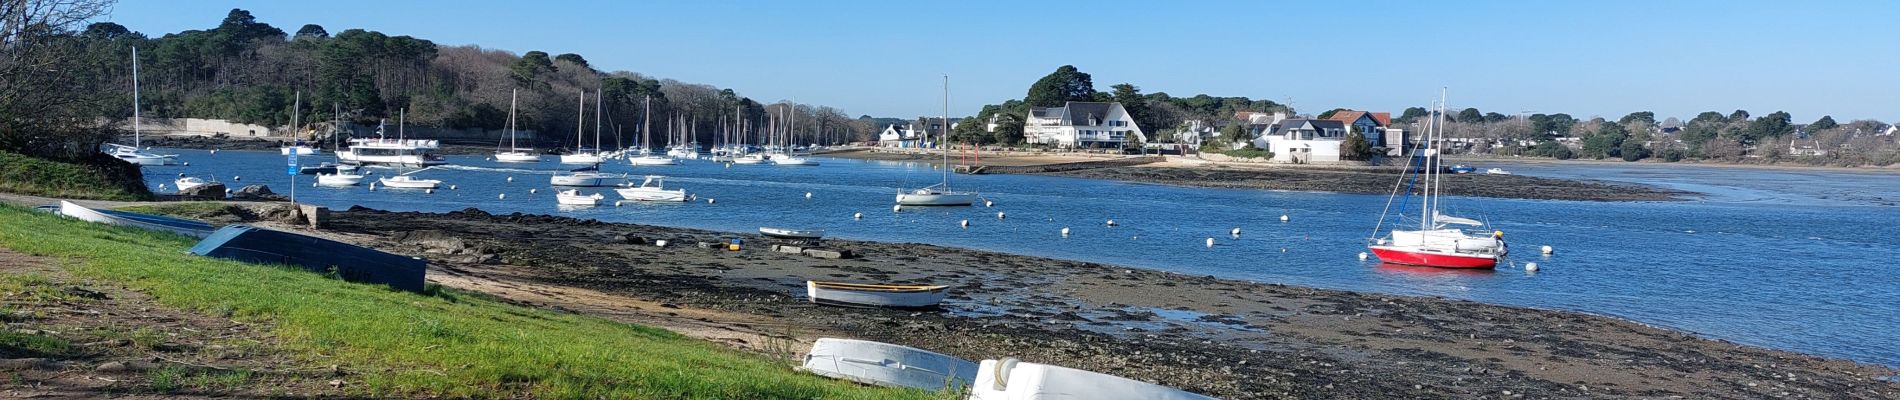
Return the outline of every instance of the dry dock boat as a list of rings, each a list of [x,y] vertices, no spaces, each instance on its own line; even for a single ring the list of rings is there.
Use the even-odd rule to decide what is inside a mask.
[[[947,295],[948,285],[894,285],[812,281],[807,281],[807,293],[811,302],[822,304],[859,307],[879,307],[920,309],[937,307]]]
[[[802,369],[818,375],[878,386],[913,388],[929,391],[960,390],[969,386],[975,379],[978,365],[974,362],[929,351],[901,345],[853,339],[821,338],[816,341],[802,363]]]
[[[985,360],[981,362],[968,400],[1059,400],[1080,399],[1103,400],[1214,400],[1214,398],[1167,387],[1116,376],[1069,368],[1024,362],[1011,358],[1000,360]]]

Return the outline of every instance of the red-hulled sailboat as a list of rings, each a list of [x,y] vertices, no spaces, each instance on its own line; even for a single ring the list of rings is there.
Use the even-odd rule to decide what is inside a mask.
[[[1508,253],[1508,247],[1502,237],[1502,232],[1485,229],[1486,224],[1477,220],[1446,215],[1439,213],[1441,184],[1440,179],[1444,169],[1434,143],[1442,133],[1444,113],[1444,98],[1442,92],[1438,107],[1428,124],[1414,158],[1418,167],[1401,175],[1401,184],[1410,180],[1410,184],[1396,185],[1386,211],[1391,212],[1391,203],[1404,193],[1408,204],[1413,192],[1412,188],[1422,183],[1419,223],[1416,229],[1401,228],[1404,222],[1394,223],[1388,235],[1371,239],[1368,249],[1384,263],[1445,268],[1495,268],[1497,261]],[[1386,228],[1387,215],[1382,215],[1376,233]],[[1407,215],[1405,211],[1401,206],[1400,215]]]

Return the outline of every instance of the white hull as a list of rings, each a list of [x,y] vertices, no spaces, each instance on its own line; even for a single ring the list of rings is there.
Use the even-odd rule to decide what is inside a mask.
[[[185,177],[174,180],[174,185],[179,192],[182,192],[210,183],[200,178],[190,177]]]
[[[612,178],[608,176],[599,174],[584,174],[555,175],[550,178],[550,184],[556,186],[566,186],[589,187],[608,186],[607,182]]]
[[[762,227],[758,229],[762,235],[772,237],[802,239],[818,239],[823,237],[825,231],[820,229],[792,229],[780,228]]]
[[[560,164],[597,164],[601,162],[602,158],[599,154],[569,154],[560,156]]]
[[[446,161],[434,159],[415,154],[382,156],[376,155],[359,155],[352,151],[346,151],[337,154],[337,160],[348,163],[367,165],[384,165],[418,167],[441,165],[446,164]]]
[[[616,192],[625,199],[639,201],[659,201],[682,202],[686,200],[686,195],[684,189],[677,189],[669,190],[653,188],[637,187],[632,188],[624,188],[616,189]]]
[[[289,155],[292,149],[296,149],[298,155],[302,156],[305,155],[319,155],[323,152],[320,148],[308,146],[290,146],[286,147],[280,147],[280,155]]]
[[[1504,246],[1502,240],[1492,236],[1471,235],[1456,229],[1441,229],[1428,231],[1419,231],[1395,230],[1391,232],[1390,246],[1418,248],[1447,253],[1459,253],[1475,255],[1490,255],[1502,253]]]
[[[629,164],[637,166],[654,166],[677,165],[677,160],[665,157],[652,155],[633,157],[629,159]]]
[[[1167,387],[1115,376],[1076,369],[1004,359],[1000,360],[985,360],[981,362],[968,398],[972,400],[1060,400],[1083,399],[1114,400],[1215,400],[1214,398]]]
[[[907,346],[853,339],[821,338],[816,341],[802,363],[804,370],[818,375],[872,385],[913,388],[929,391],[959,390],[969,386],[975,379],[979,364],[958,358]]]
[[[731,162],[734,164],[747,165],[762,164],[766,163],[766,160],[760,158],[746,157],[741,157],[732,160]]]
[[[169,232],[191,237],[202,238],[210,235],[215,228],[206,225],[193,227],[180,225],[169,225],[146,220],[127,218],[111,215],[69,202],[62,200],[59,205],[59,213],[66,216],[90,222],[131,227],[156,231]],[[150,216],[164,220],[183,221],[164,217]],[[203,225],[195,222],[193,224]]]
[[[802,157],[779,156],[772,161],[777,165],[788,166],[817,166],[819,163],[810,159]]]
[[[350,174],[323,174],[317,176],[317,184],[321,186],[340,187],[358,185],[365,177],[364,175]]]
[[[969,206],[975,203],[977,195],[973,193],[936,193],[932,194],[900,193],[895,198],[897,205],[918,206]]]
[[[131,146],[112,144],[108,144],[109,149],[104,152],[114,157],[136,165],[145,166],[164,166],[177,164],[176,155],[162,155],[154,154],[140,150]]]
[[[428,179],[413,179],[406,176],[400,176],[391,178],[380,178],[379,181],[382,186],[392,188],[421,189],[433,189],[438,187],[441,181]]]
[[[571,190],[558,193],[556,197],[559,205],[582,206],[591,206],[598,205],[603,198],[600,194],[582,195],[576,190]]]
[[[928,286],[926,290],[909,290],[899,291],[871,288],[853,287],[858,286],[872,287],[880,285],[857,285],[808,281],[807,286],[808,297],[811,302],[818,303],[853,306],[901,308],[930,308],[938,306],[947,295],[948,286]]]
[[[499,162],[522,163],[535,163],[541,161],[541,157],[537,154],[526,152],[504,152],[494,154],[495,160]]]

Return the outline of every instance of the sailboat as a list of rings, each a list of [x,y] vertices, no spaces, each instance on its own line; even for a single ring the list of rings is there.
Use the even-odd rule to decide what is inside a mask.
[[[433,189],[439,186],[441,182],[440,180],[427,179],[419,179],[409,175],[418,172],[429,169],[424,168],[414,171],[402,172],[395,176],[389,177],[379,178],[379,182],[385,187],[394,188],[423,189]],[[399,138],[405,126],[406,108],[399,111]],[[399,168],[407,165],[398,163]]]
[[[357,168],[353,166],[336,165],[326,174],[317,174],[317,185],[334,187],[353,186],[361,182],[365,176],[356,173]],[[340,127],[340,107],[333,103],[333,131],[332,136],[334,150],[338,145],[338,138],[341,134]]]
[[[1415,159],[1420,165],[1419,172],[1406,172],[1400,179],[1411,178],[1411,182],[1422,182],[1419,223],[1416,229],[1407,229],[1395,224],[1387,237],[1369,239],[1369,248],[1383,263],[1446,268],[1467,268],[1488,269],[1495,268],[1498,260],[1509,253],[1501,231],[1486,230],[1487,224],[1474,219],[1445,215],[1440,212],[1443,166],[1437,150],[1433,145],[1435,138],[1443,133],[1444,97],[1442,92],[1437,111],[1426,130]],[[1409,197],[1413,193],[1409,184],[1402,188],[1396,187],[1388,202],[1397,199],[1401,192]],[[1387,215],[1382,215],[1375,232],[1384,227]],[[1472,231],[1453,226],[1472,227]],[[1408,211],[1400,209],[1401,215]]]
[[[522,163],[533,163],[541,161],[541,157],[531,148],[520,148],[517,144],[516,117],[516,110],[518,90],[511,90],[511,104],[508,118],[509,140],[509,150],[501,151],[499,144],[494,157],[497,162]]]
[[[796,124],[796,107],[791,108],[790,122],[782,134],[783,140],[780,144],[782,151],[775,155],[772,160],[775,165],[786,166],[817,166],[818,162],[809,159],[805,157],[800,157],[795,154],[794,149],[790,144],[792,136],[795,136]]]
[[[653,166],[674,165],[678,162],[671,158],[652,153],[650,149],[650,123],[648,119],[650,116],[650,97],[647,97],[644,102],[643,109],[643,119],[642,133],[640,145],[640,154],[629,158],[629,164],[637,166]]]
[[[560,164],[599,164],[602,158],[599,152],[599,144],[600,136],[597,129],[596,142],[594,148],[583,147],[582,142],[584,135],[584,113],[585,95],[584,91],[580,94],[579,111],[577,118],[577,150],[560,156]]]
[[[941,138],[937,145],[943,149],[943,179],[939,184],[904,192],[899,192],[896,196],[897,205],[920,206],[971,206],[977,198],[977,192],[960,192],[952,190],[950,186],[950,177],[952,167],[949,162],[950,149],[949,142],[950,123],[948,121],[948,79],[947,74],[944,79],[944,112]]]
[[[280,147],[280,154],[284,155],[288,155],[294,152],[299,155],[319,155],[321,151],[320,147],[308,144],[302,139],[301,132],[300,118],[301,104],[301,91],[295,93],[295,100],[293,106],[293,119],[289,129],[292,136],[293,141],[292,145]]]
[[[177,164],[176,155],[163,155],[155,154],[142,150],[140,125],[141,125],[139,105],[138,60],[136,47],[132,48],[133,80],[133,100],[134,116],[133,120],[134,136],[134,144],[130,146],[109,143],[105,145],[104,153],[133,164],[143,166],[164,166]]]
[[[607,186],[607,181],[614,178],[612,176],[599,172],[599,165],[595,165],[582,168],[574,169],[565,174],[559,174],[555,175],[550,178],[550,184],[554,186],[571,186],[588,187]]]

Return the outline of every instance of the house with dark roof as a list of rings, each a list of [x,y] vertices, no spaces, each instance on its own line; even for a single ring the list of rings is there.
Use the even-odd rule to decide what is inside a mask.
[[[1059,107],[1032,107],[1024,123],[1024,137],[1029,143],[1068,148],[1118,148],[1127,144],[1131,138],[1144,143],[1149,141],[1142,130],[1119,102],[1078,102],[1070,101]]]
[[[1318,119],[1296,118],[1282,121],[1263,137],[1267,145],[1267,149],[1273,153],[1273,161],[1281,163],[1335,163],[1341,161],[1341,146],[1350,128],[1345,122],[1333,119]]]
[[[913,123],[902,126],[891,124],[881,132],[878,138],[878,146],[893,148],[920,148],[929,146],[944,133],[943,120],[939,118],[920,117]]]

